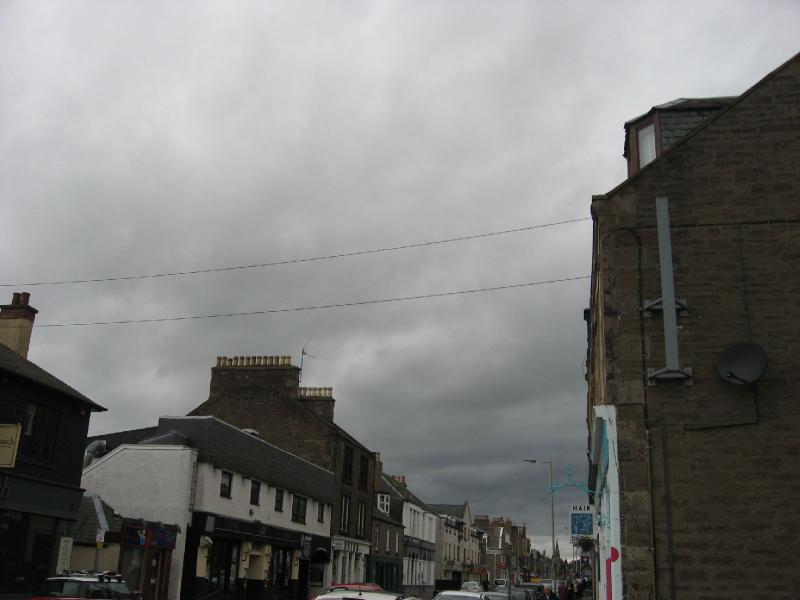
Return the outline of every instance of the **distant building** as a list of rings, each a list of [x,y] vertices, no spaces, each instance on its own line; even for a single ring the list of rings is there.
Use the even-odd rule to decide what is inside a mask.
[[[44,578],[69,565],[72,537],[78,517],[83,491],[80,486],[81,467],[91,412],[106,410],[51,374],[27,359],[32,328],[37,310],[29,305],[29,293],[14,293],[11,304],[0,306],[0,424],[20,427],[15,466],[0,468],[0,598],[26,598]]]
[[[485,567],[487,571],[487,576],[490,581],[497,579],[509,579],[509,573],[513,584],[528,580],[532,572],[531,547],[525,525],[515,525],[511,519],[503,516],[493,517],[486,515],[476,515],[473,524],[486,533]]]
[[[440,517],[438,526],[437,543],[436,580],[448,580],[459,586],[466,581],[481,581],[486,579],[487,573],[485,568],[481,562],[481,544],[483,532],[473,526],[471,512],[468,501],[461,504],[431,504],[427,505]]]
[[[421,597],[430,597],[435,589],[436,544],[437,522],[439,518],[433,510],[408,489],[405,476],[390,476],[384,474],[383,480],[389,493],[390,513],[396,520],[401,520],[404,526],[403,589],[405,593]]]
[[[327,584],[331,546],[330,527],[335,490],[335,474],[214,417],[162,417],[156,427],[96,436],[93,440],[105,443],[106,453],[84,469],[83,484],[89,492],[96,493],[127,517],[180,525],[169,569],[169,600],[190,600],[206,597],[243,600],[301,600],[321,592]]]
[[[392,489],[383,480],[382,465],[380,457],[376,455],[375,466],[375,477],[374,486],[376,498],[373,514],[373,539],[372,552],[370,557],[369,580],[379,585],[386,591],[403,592],[404,532],[404,528],[401,515],[391,516],[391,499]]]
[[[590,479],[598,529],[595,578],[600,598],[797,597],[797,558],[793,543],[800,528],[800,514],[792,508],[800,502],[800,423],[797,400],[800,396],[800,251],[800,58],[798,54],[736,98],[683,99],[657,107],[626,125],[625,154],[629,161],[629,178],[609,192],[592,198],[594,233],[587,361]]]
[[[209,399],[191,411],[189,415],[213,415],[243,429],[254,429],[264,440],[336,473],[336,488],[331,525],[332,549],[332,566],[327,583],[364,582],[367,578],[367,568],[372,536],[374,454],[333,421],[335,401],[330,387],[300,387],[300,369],[292,364],[289,356],[244,356],[240,357],[219,357],[216,366],[212,368]]]

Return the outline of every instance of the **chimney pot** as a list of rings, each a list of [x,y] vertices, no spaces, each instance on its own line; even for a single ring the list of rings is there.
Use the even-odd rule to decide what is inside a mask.
[[[29,305],[30,293],[26,292],[22,292],[20,295],[20,304],[25,306]]]
[[[22,357],[27,358],[35,316],[39,312],[29,305],[30,294],[26,292],[13,292],[11,304],[0,306],[0,319],[4,323],[0,330],[0,343],[12,350]]]
[[[11,304],[14,305],[19,305],[20,303],[20,298],[21,294],[19,292],[15,292],[12,296],[12,300]]]

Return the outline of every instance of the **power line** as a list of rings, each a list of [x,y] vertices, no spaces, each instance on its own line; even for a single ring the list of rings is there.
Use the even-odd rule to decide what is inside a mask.
[[[324,309],[339,308],[379,304],[453,296],[543,285],[587,279],[591,277],[589,275],[574,277],[489,287],[419,295],[331,304],[296,307],[281,308],[242,312],[155,318],[108,321],[61,323],[34,325],[34,327],[42,328],[140,324],[236,317],[317,310]]]
[[[591,220],[587,217],[505,230],[485,233],[475,234],[439,240],[357,251],[345,252],[328,255],[251,264],[182,271],[98,278],[44,281],[16,283],[0,283],[0,287],[45,286],[114,282],[119,281],[175,277],[229,271],[274,267],[278,266],[358,256],[410,249],[509,234]]]

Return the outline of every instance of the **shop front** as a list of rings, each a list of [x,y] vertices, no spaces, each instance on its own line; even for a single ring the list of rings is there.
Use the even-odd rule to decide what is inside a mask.
[[[327,557],[331,551],[329,538],[208,513],[195,513],[187,537],[181,596],[182,600],[303,600],[308,597],[309,586],[324,568],[324,562],[319,569],[320,557]]]
[[[178,530],[178,526],[131,520],[125,520],[121,529],[120,544],[119,569],[130,588],[141,595],[142,600],[165,600],[168,594],[172,551],[175,547]]]

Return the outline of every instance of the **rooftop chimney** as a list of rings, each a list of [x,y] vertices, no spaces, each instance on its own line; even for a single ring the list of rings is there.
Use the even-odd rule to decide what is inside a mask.
[[[298,400],[318,415],[323,418],[329,421],[333,421],[335,401],[331,387],[299,387],[299,393]]]
[[[19,293],[15,292],[12,297],[12,304],[0,305],[0,343],[6,346],[24,358],[27,358],[34,320],[38,310],[29,305],[30,294],[26,292]]]

